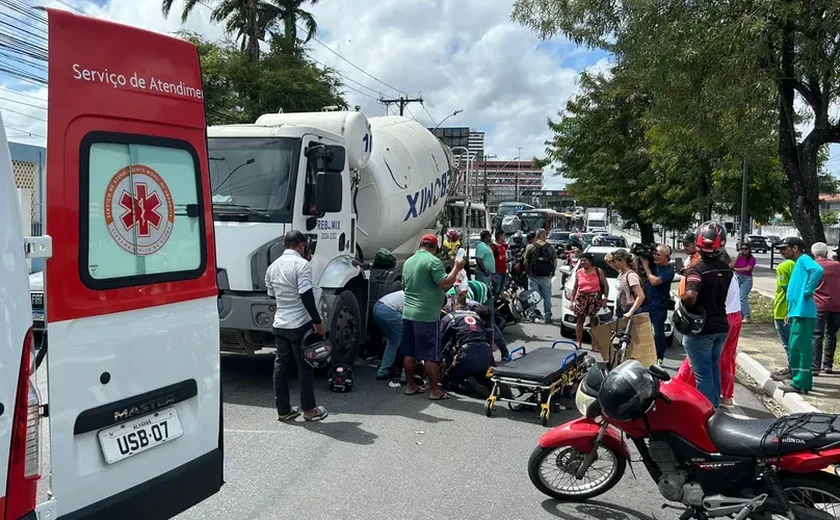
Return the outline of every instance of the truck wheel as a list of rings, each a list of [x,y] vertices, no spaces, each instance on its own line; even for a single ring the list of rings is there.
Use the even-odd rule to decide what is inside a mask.
[[[335,361],[352,367],[357,355],[360,339],[360,311],[358,303],[352,291],[344,291],[337,296],[330,315],[329,337],[332,343]]]

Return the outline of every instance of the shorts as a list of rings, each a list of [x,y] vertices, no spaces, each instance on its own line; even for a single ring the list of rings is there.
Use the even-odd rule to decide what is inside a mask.
[[[439,322],[421,322],[405,319],[403,319],[403,331],[400,346],[403,352],[404,356],[424,361],[435,362],[440,362],[441,356],[440,345]]]
[[[594,293],[578,292],[574,304],[574,314],[578,317],[594,317],[598,316],[599,312],[602,308],[601,301],[601,297],[600,293]]]

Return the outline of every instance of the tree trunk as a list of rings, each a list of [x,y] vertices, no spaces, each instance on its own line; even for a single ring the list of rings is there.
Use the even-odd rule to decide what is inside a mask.
[[[248,60],[252,63],[257,63],[259,60],[259,37],[257,25],[257,0],[248,0],[248,17],[247,21],[248,27]]]
[[[654,231],[652,223],[643,222],[639,222],[639,226],[641,238],[640,239],[642,244],[653,244],[657,243],[654,237]]]
[[[783,28],[781,46],[781,67],[784,78],[779,83],[780,99],[779,122],[779,156],[788,180],[788,187],[790,202],[790,211],[797,229],[808,248],[815,242],[825,242],[825,235],[819,212],[819,200],[817,154],[823,142],[817,138],[824,129],[814,129],[801,146],[797,146],[794,107],[795,90],[792,78],[796,78],[794,67],[794,47],[793,28],[789,23]]]
[[[293,9],[286,13],[286,18],[284,19],[285,25],[285,37],[286,51],[288,54],[292,54],[296,46],[296,34],[295,15]]]

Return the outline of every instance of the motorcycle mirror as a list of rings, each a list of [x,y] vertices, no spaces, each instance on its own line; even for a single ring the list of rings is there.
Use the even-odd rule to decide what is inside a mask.
[[[658,365],[653,365],[649,367],[649,372],[654,378],[664,382],[668,382],[671,378],[670,374],[662,367]]]

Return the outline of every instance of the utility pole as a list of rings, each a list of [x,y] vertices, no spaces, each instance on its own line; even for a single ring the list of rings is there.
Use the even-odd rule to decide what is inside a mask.
[[[497,158],[497,155],[487,155],[483,155],[484,169],[484,189],[483,202],[486,209],[488,202],[488,193],[489,189],[488,184],[488,175],[487,164],[488,158]]]
[[[520,192],[520,188],[519,183],[520,177],[521,151],[522,147],[518,147],[518,152],[517,169],[515,179],[515,201],[519,203]]]
[[[399,113],[403,117],[405,108],[408,104],[413,103],[423,103],[422,97],[412,98],[408,98],[401,96],[395,99],[394,98],[388,99],[384,98],[380,98],[379,102],[386,105],[386,111],[391,103],[397,104],[399,107]]]
[[[746,232],[747,211],[748,173],[748,168],[746,158],[743,162],[742,197],[741,202],[740,221],[740,244],[743,246]]]

